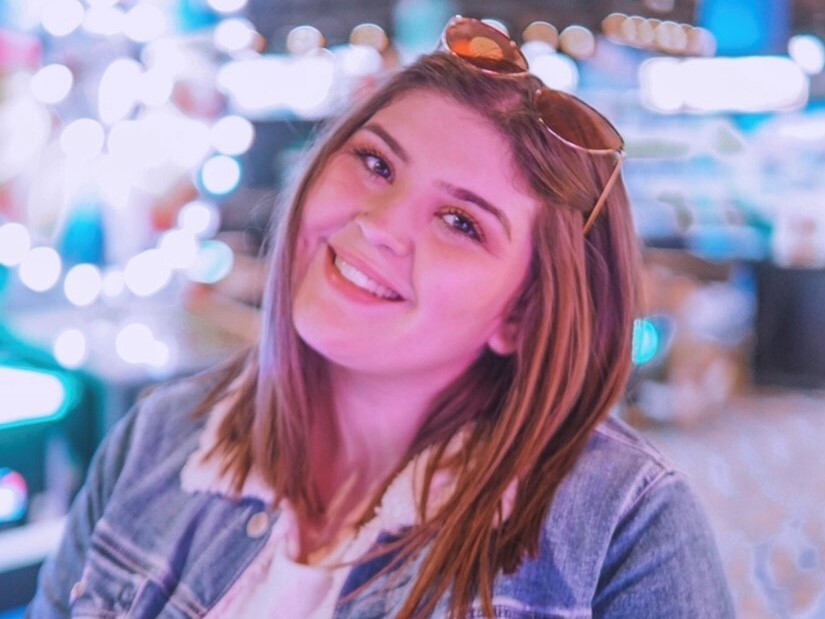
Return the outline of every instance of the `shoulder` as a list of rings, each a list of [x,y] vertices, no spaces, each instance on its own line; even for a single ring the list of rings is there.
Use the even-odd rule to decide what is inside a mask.
[[[599,575],[599,568],[627,521],[636,521],[633,526],[645,526],[639,521],[640,505],[652,499],[669,503],[682,501],[680,495],[687,487],[685,479],[655,447],[637,432],[617,419],[608,418],[595,430],[573,468],[559,487],[552,502],[544,530],[544,542],[547,548],[553,548],[553,557],[562,571],[577,573],[583,582],[597,582]]]
[[[604,504],[605,500],[609,501],[617,516],[625,512],[646,493],[672,480],[683,479],[682,475],[673,465],[655,446],[636,431],[620,420],[611,416],[599,425],[590,438],[573,469],[560,489],[560,494],[573,491],[578,497],[591,496]]]
[[[557,575],[565,585],[563,597],[571,603],[594,609],[593,614],[600,617],[649,616],[654,607],[662,610],[662,617],[732,617],[729,597],[713,534],[703,509],[687,478],[645,438],[619,420],[611,418],[603,422],[594,432],[571,472],[560,486],[553,500],[542,538],[537,564]]]
[[[223,376],[222,372],[217,370],[209,370],[190,377],[180,378],[154,386],[142,395],[122,423],[132,425],[132,441],[147,442],[153,446],[153,450],[163,452],[168,449],[175,450],[179,449],[181,440],[200,430],[204,424],[203,416],[195,414],[206,398],[219,384]]]
[[[199,437],[205,424],[204,416],[195,414],[207,395],[219,384],[222,374],[213,370],[189,377],[180,378],[156,385],[144,392],[134,404],[107,432],[98,448],[89,475],[100,477],[106,495],[114,489],[115,482],[119,486],[128,485],[136,479],[143,479],[149,470],[156,471],[167,466],[172,467],[196,448]]]

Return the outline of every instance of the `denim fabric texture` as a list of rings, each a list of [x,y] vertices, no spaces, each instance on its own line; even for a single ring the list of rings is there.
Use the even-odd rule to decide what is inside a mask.
[[[180,471],[197,445],[204,421],[192,419],[191,412],[212,384],[207,373],[160,388],[130,411],[111,431],[98,450],[85,483],[72,506],[62,544],[41,570],[38,592],[27,611],[27,617],[41,619],[64,617],[110,618],[119,617],[178,619],[199,617],[216,604],[262,548],[279,513],[256,499],[235,500],[211,493],[189,493],[181,488]],[[493,587],[496,618],[611,618],[726,619],[735,615],[712,532],[686,480],[652,447],[618,420],[608,419],[596,430],[573,471],[561,486],[552,505],[536,558],[528,558],[514,574],[499,575]],[[373,560],[358,565],[348,574],[334,618],[373,619],[395,616],[415,579],[423,554],[391,572],[370,580],[382,567]],[[438,602],[434,617],[446,617],[450,600],[446,596]],[[368,585],[352,597],[343,598],[369,580]],[[482,617],[480,605],[476,605],[471,616]]]

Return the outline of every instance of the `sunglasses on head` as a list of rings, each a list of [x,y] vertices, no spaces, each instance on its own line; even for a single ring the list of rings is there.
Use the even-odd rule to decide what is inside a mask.
[[[616,164],[599,197],[590,212],[584,225],[584,234],[588,232],[597,218],[612,187],[618,178],[624,158],[624,142],[617,130],[604,116],[582,100],[572,95],[544,86],[535,92],[535,101],[540,121],[550,134],[571,148],[596,155],[613,155],[616,159]],[[516,43],[507,35],[496,28],[480,20],[459,16],[452,18],[443,31],[441,38],[441,48],[479,70],[492,75],[509,76],[521,76],[529,74],[528,62]]]

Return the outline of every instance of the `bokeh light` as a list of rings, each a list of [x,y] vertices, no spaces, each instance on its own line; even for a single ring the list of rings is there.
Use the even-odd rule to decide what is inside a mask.
[[[162,367],[168,363],[170,356],[170,351],[166,344],[156,339],[155,335],[147,325],[140,323],[130,323],[123,327],[118,333],[115,340],[115,346],[118,356],[129,364]]]
[[[63,151],[68,157],[80,160],[88,160],[92,159],[101,153],[105,140],[105,131],[99,122],[90,118],[83,118],[73,121],[65,126],[60,136],[60,145]]]
[[[559,43],[559,36],[558,29],[551,23],[544,21],[533,21],[527,26],[523,32],[522,39],[525,44],[538,41],[546,44],[556,49]]]
[[[59,280],[62,267],[62,261],[57,251],[50,247],[40,246],[32,249],[24,256],[18,267],[18,274],[23,284],[35,292],[44,292],[52,288]]]
[[[559,46],[562,51],[571,56],[578,59],[585,59],[590,57],[595,53],[596,43],[594,34],[588,29],[582,26],[576,25],[571,25],[564,29],[559,36]]]
[[[632,343],[632,355],[633,363],[637,365],[642,365],[649,362],[656,357],[660,347],[660,337],[658,332],[650,320],[641,318],[634,321]]]
[[[0,184],[31,166],[48,142],[52,128],[52,120],[45,106],[31,97],[16,97],[0,103],[0,133],[3,137],[0,141]]]
[[[253,25],[249,20],[242,18],[229,18],[221,21],[215,28],[213,35],[213,40],[217,49],[230,53],[234,53],[244,50],[253,48],[258,40],[259,36]]]
[[[172,273],[164,254],[157,249],[149,249],[138,254],[129,259],[124,270],[124,277],[125,285],[133,294],[144,297],[153,295],[160,291],[169,283]]]
[[[86,14],[85,18],[82,25],[83,29],[90,34],[106,37],[110,37],[122,33],[125,20],[125,13],[120,7],[104,6],[90,7]]]
[[[158,38],[165,34],[168,26],[167,14],[158,6],[144,2],[137,4],[128,11],[125,16],[123,31],[128,38],[139,43],[145,43]]]
[[[78,264],[69,269],[64,280],[64,292],[67,300],[72,304],[80,307],[89,305],[97,299],[102,290],[102,276],[99,268],[91,264]]]
[[[550,88],[567,92],[572,92],[576,90],[579,80],[579,72],[578,68],[573,60],[567,56],[560,54],[548,54],[539,56],[531,61],[531,72]]]
[[[28,501],[28,488],[24,477],[18,472],[8,468],[0,468],[0,525],[18,520],[24,517],[26,512]]]
[[[168,102],[172,95],[174,87],[174,80],[172,74],[168,71],[161,68],[154,68],[144,72],[139,79],[137,91],[139,100],[150,106],[159,106]]]
[[[248,0],[207,0],[207,4],[216,11],[222,13],[230,13],[239,11],[245,8]]]
[[[289,53],[296,55],[302,55],[319,49],[325,46],[326,40],[320,30],[310,25],[302,25],[292,29],[288,34],[286,40],[286,47]]]
[[[188,230],[174,229],[163,234],[159,239],[158,248],[165,257],[169,268],[182,270],[187,269],[193,265],[197,259],[199,247],[195,235]]]
[[[192,201],[183,206],[178,214],[177,221],[177,226],[186,231],[199,238],[209,237],[216,233],[220,225],[220,214],[217,207],[211,203],[200,201]]]
[[[111,268],[103,273],[102,284],[102,291],[105,296],[111,298],[115,298],[122,294],[126,288],[124,272],[117,268]]]
[[[789,41],[788,48],[789,54],[794,61],[809,75],[814,75],[822,72],[825,67],[825,45],[821,39],[815,35],[805,34],[800,34],[792,37]]]
[[[251,122],[245,118],[235,115],[228,115],[217,121],[211,131],[211,142],[213,147],[220,152],[227,155],[240,155],[248,151],[254,141],[255,131]]]
[[[41,23],[45,31],[54,36],[59,37],[68,35],[75,31],[81,24],[85,16],[85,11],[83,5],[77,0],[49,0],[43,6],[41,14]]]
[[[72,369],[80,367],[84,363],[88,357],[88,350],[86,338],[81,330],[74,328],[61,331],[55,339],[53,344],[52,351],[54,356],[58,363],[64,367]]]
[[[234,262],[234,255],[231,248],[223,242],[215,240],[209,240],[202,243],[195,262],[187,271],[187,277],[193,281],[208,284],[216,283],[225,277],[231,272]]]
[[[51,104],[55,104],[65,99],[71,90],[73,83],[73,76],[69,68],[61,64],[49,64],[38,70],[32,77],[31,86],[32,92],[36,99],[44,103]]]
[[[53,415],[59,411],[65,404],[67,392],[63,382],[54,374],[37,370],[0,365],[0,391],[3,395],[3,405],[0,409],[0,425],[17,422],[23,422]]]
[[[10,267],[18,265],[23,259],[29,251],[31,247],[31,238],[28,229],[22,224],[15,222],[8,222],[0,226],[0,265]]]
[[[241,171],[239,163],[234,159],[228,156],[222,155],[217,155],[210,158],[205,162],[201,171],[201,177],[204,188],[210,193],[217,195],[227,194],[237,187],[241,177]]]
[[[139,62],[129,58],[118,58],[109,64],[100,79],[98,99],[98,112],[101,120],[107,124],[112,124],[127,117],[133,109],[138,99],[138,88],[143,71]]]

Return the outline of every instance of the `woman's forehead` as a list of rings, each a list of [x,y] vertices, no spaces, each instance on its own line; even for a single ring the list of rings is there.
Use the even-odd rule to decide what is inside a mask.
[[[491,121],[473,109],[448,96],[428,91],[415,91],[399,97],[376,113],[361,128],[354,139],[365,139],[386,152],[397,166],[396,174],[403,182],[445,190],[452,196],[474,196],[474,202],[492,204],[497,210],[510,213],[520,219],[524,216],[531,222],[539,203],[530,191],[526,191],[527,184],[520,171],[516,169],[509,141]]]
[[[500,129],[489,119],[476,110],[444,94],[423,90],[403,94],[375,113],[361,129],[377,134],[384,140],[388,138],[410,155],[415,151],[431,160],[449,166],[445,172],[452,168],[461,169],[469,164],[480,172],[487,165],[494,171],[510,170],[513,164],[510,142]]]

